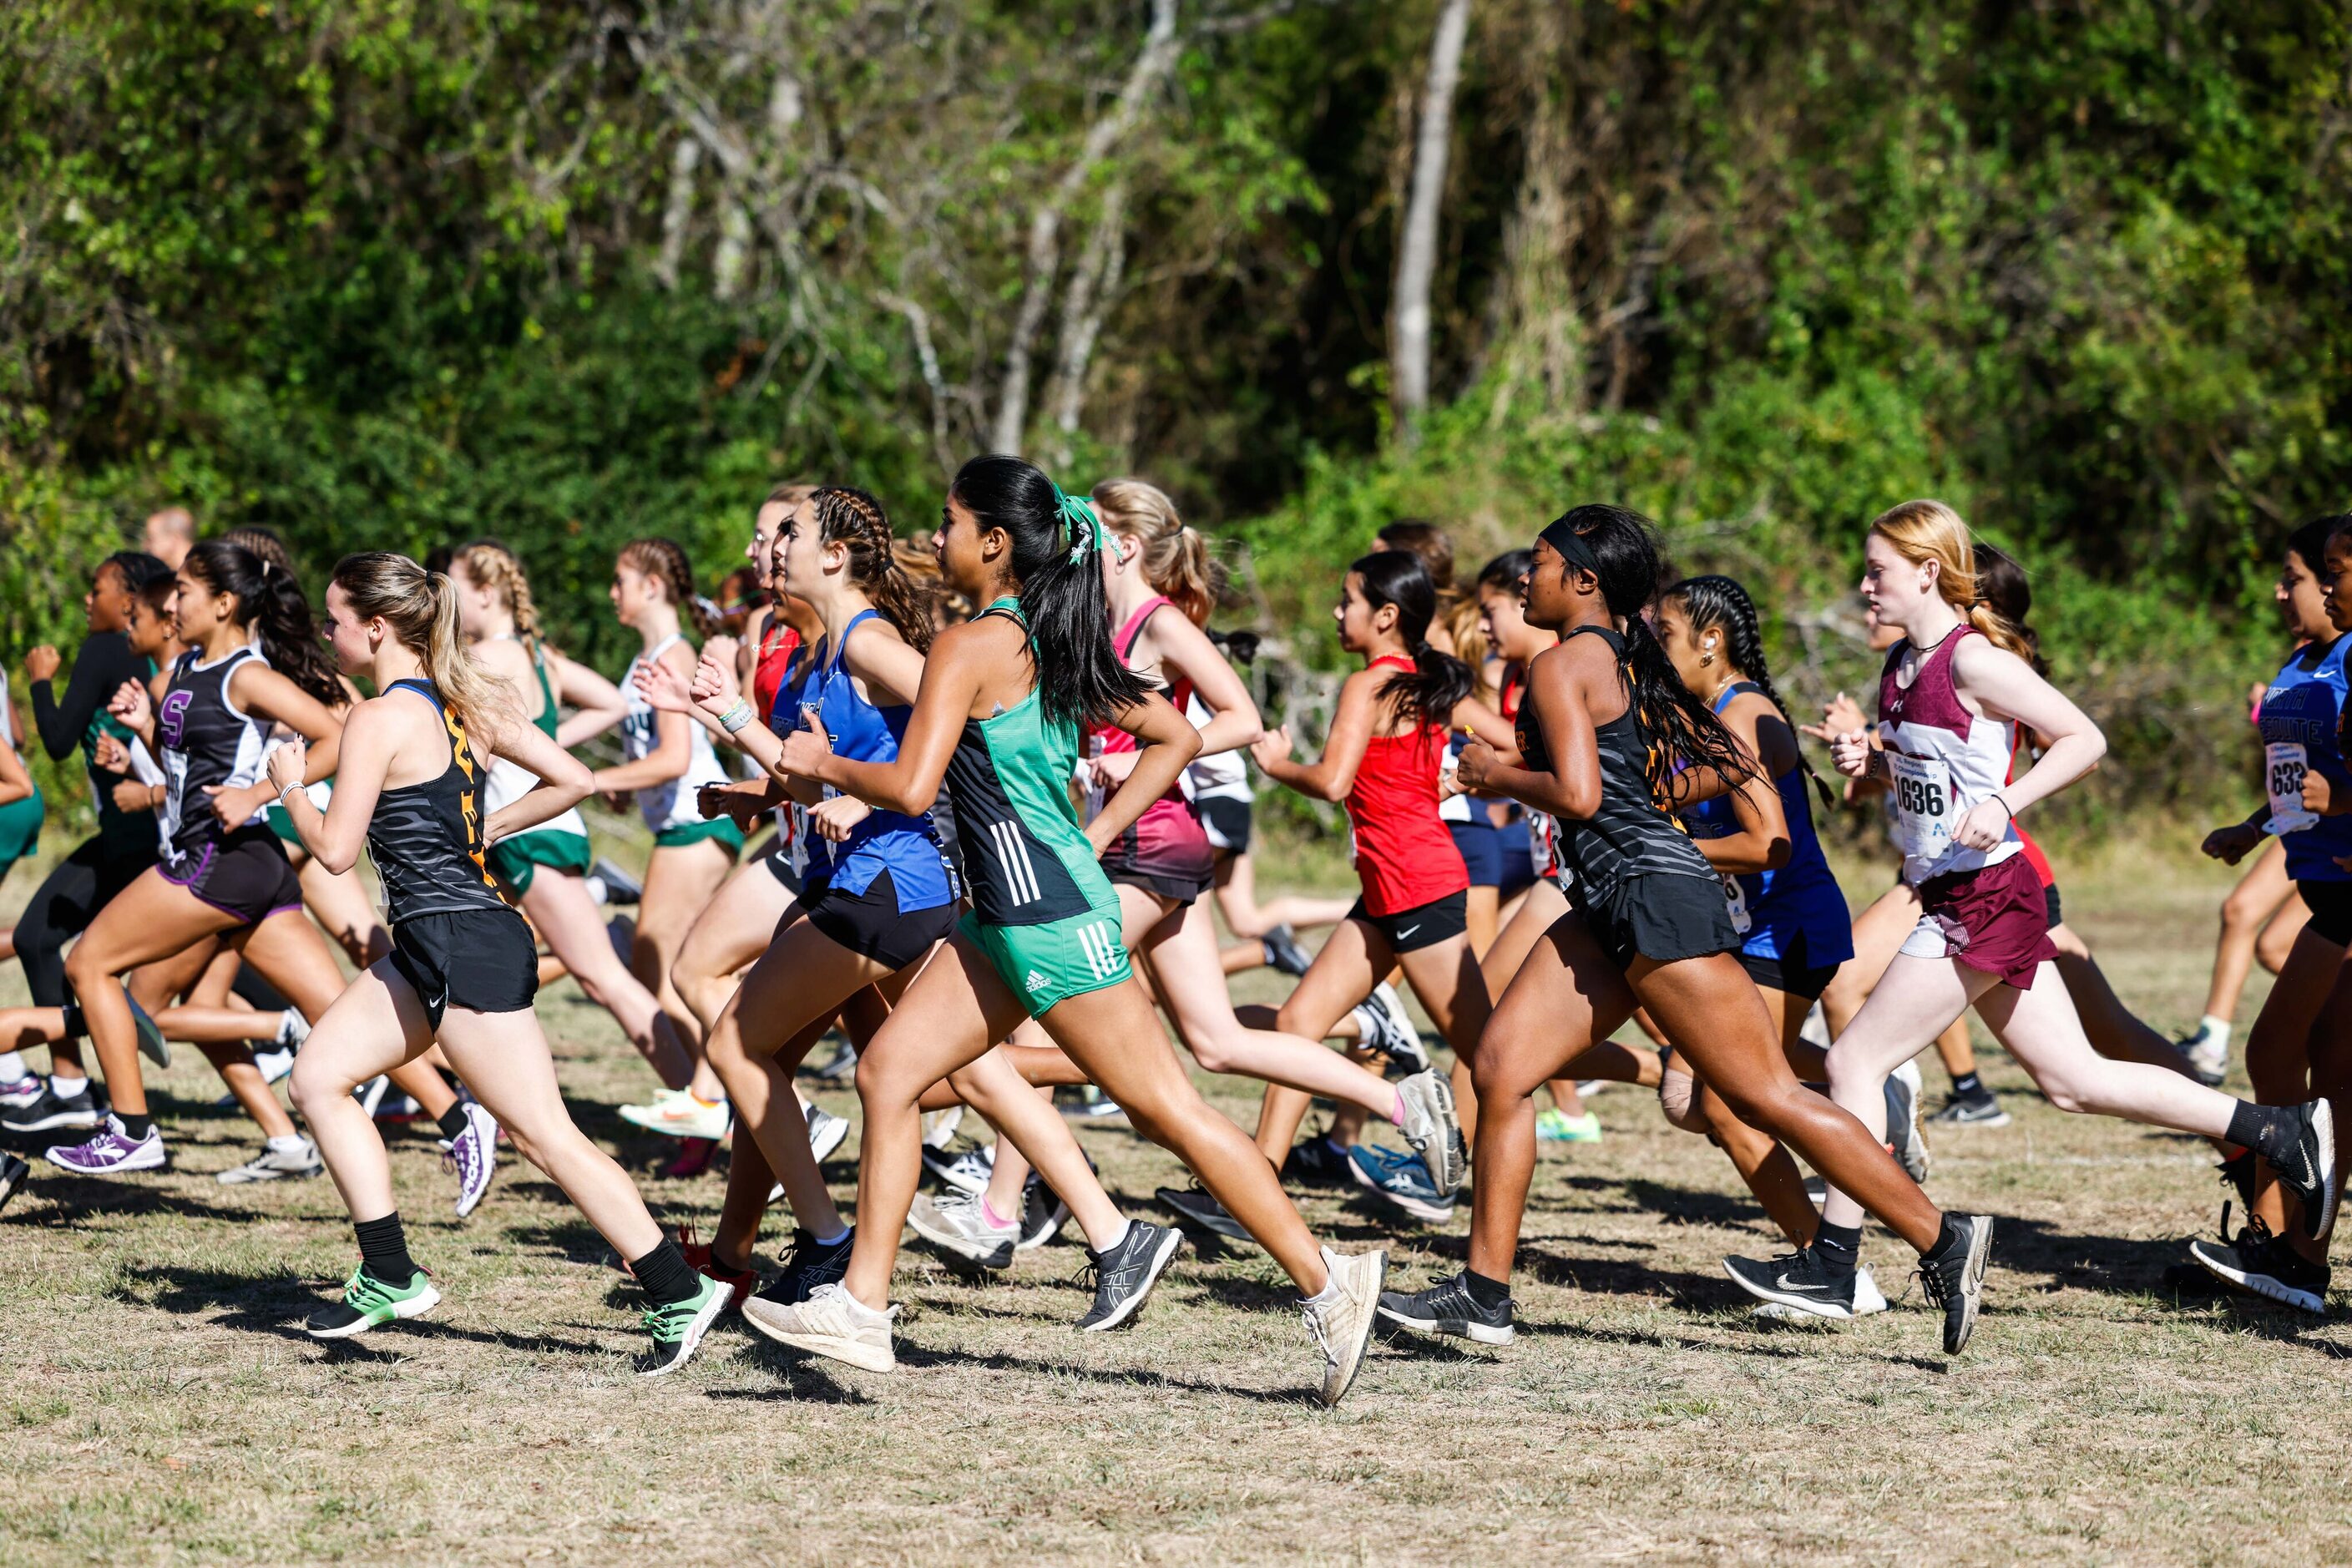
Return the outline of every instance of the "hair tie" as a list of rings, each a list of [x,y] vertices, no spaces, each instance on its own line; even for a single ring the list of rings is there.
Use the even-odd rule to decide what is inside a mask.
[[[1090,500],[1068,495],[1049,480],[1056,500],[1056,511],[1066,539],[1070,542],[1069,563],[1075,565],[1089,552],[1099,552],[1103,547],[1102,526],[1099,517]]]

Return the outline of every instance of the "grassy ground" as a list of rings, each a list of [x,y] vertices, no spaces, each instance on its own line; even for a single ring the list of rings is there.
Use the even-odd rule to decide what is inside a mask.
[[[1316,1366],[1281,1277],[1260,1254],[1184,1257],[1132,1332],[1076,1337],[1076,1245],[1028,1254],[1005,1283],[971,1289],[910,1247],[900,1268],[903,1369],[887,1378],[799,1361],[730,1323],[683,1374],[644,1384],[627,1373],[637,1297],[604,1266],[603,1245],[543,1182],[514,1164],[470,1223],[447,1218],[450,1186],[422,1132],[393,1135],[413,1245],[448,1298],[433,1321],[327,1351],[302,1339],[299,1321],[349,1268],[352,1243],[330,1184],[222,1189],[212,1173],[247,1156],[249,1135],[191,1050],[158,1083],[175,1169],[114,1185],[41,1174],[0,1221],[0,1302],[13,1345],[0,1410],[23,1492],[0,1516],[0,1561],[629,1560],[1142,1560],[1664,1559],[2232,1561],[2270,1554],[2352,1559],[2342,1455],[2352,1436],[2351,1332],[2253,1305],[2175,1300],[2159,1279],[2219,1201],[2203,1150],[2188,1141],[2051,1112],[2002,1058],[1988,1067],[2017,1123],[1937,1139],[1931,1187],[1941,1203],[2000,1215],[1986,1319],[1965,1357],[1948,1363],[1918,1298],[1843,1332],[1759,1327],[1718,1268],[1722,1255],[1772,1244],[1722,1160],[1629,1089],[1599,1098],[1605,1142],[1545,1155],[1528,1223],[1517,1344],[1497,1354],[1383,1348],[1337,1414],[1312,1405]],[[2204,868],[2072,877],[2069,912],[2103,949],[2123,994],[2166,1027],[2197,1012],[2221,879]],[[613,1114],[649,1084],[609,1024],[565,985],[542,1003],[580,1121],[642,1172],[662,1152]],[[1394,1277],[1412,1283],[1462,1259],[1463,1231],[1403,1231],[1361,1204],[1311,1196],[1309,1223],[1342,1246],[1391,1245]],[[1113,1191],[1139,1214],[1177,1168],[1121,1131],[1084,1133]],[[709,1225],[719,1183],[644,1181],[665,1217]],[[1874,1237],[1869,1251],[1892,1295],[1903,1283],[1901,1249]],[[1237,1118],[1253,1114],[1241,1085],[1203,1084]],[[855,1138],[829,1171],[846,1193]]]

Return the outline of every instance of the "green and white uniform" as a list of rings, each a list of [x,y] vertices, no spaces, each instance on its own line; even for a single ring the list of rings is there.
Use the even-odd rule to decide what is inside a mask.
[[[701,818],[695,802],[703,784],[730,782],[702,724],[688,721],[690,758],[685,775],[635,792],[642,817],[654,832],[656,847],[673,847],[709,839],[722,843],[732,855],[742,847],[744,836],[730,817]],[[658,748],[657,712],[637,689],[634,678],[640,665],[659,658],[670,646],[684,641],[681,634],[674,634],[633,660],[620,685],[627,704],[621,731],[625,756],[631,761],[642,760]]]
[[[947,782],[973,906],[958,929],[984,952],[1002,978],[1037,1017],[1066,998],[1117,984],[1131,973],[1122,938],[1119,900],[1078,820],[1067,784],[1080,754],[1080,734],[1075,722],[1047,719],[1034,687],[1020,702],[986,719],[967,721],[948,766]],[[982,616],[1004,616],[1027,629],[1016,599],[1007,596],[991,605]]]
[[[0,806],[0,879],[4,879],[16,861],[35,853],[45,815],[44,798],[37,784],[30,796]],[[0,745],[5,745],[22,760],[6,731],[13,723],[14,710],[9,704],[5,672],[0,669]]]
[[[493,844],[487,852],[488,868],[512,889],[517,898],[527,892],[540,866],[575,875],[586,875],[594,861],[586,826],[577,807],[572,807],[548,822]],[[485,817],[520,798],[541,784],[540,777],[507,757],[492,756],[485,791]],[[558,727],[557,704],[541,655],[535,654],[530,661],[542,696],[542,708],[532,722],[552,741]]]

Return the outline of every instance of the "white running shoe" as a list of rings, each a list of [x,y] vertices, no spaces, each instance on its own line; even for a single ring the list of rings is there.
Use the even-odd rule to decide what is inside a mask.
[[[1448,1079],[1432,1068],[1404,1078],[1395,1086],[1405,1114],[1399,1129],[1415,1150],[1422,1154],[1436,1187],[1443,1194],[1455,1192],[1466,1173],[1468,1157]]]
[[[2189,1059],[2192,1071],[2199,1080],[2209,1087],[2218,1087],[2226,1079],[2230,1062],[2230,1043],[2227,1037],[2201,1032],[2180,1043]]]
[[[263,1076],[265,1084],[273,1085],[285,1079],[290,1072],[294,1058],[293,1050],[266,1049],[254,1053],[255,1065]]]
[[[924,1147],[921,1156],[924,1166],[947,1185],[963,1193],[975,1194],[984,1190],[992,1175],[995,1145],[971,1145],[951,1156],[947,1151]]]
[[[12,1110],[25,1109],[42,1098],[47,1086],[45,1078],[37,1073],[30,1073],[12,1084],[0,1085],[0,1110]]]
[[[850,1125],[847,1119],[829,1113],[812,1101],[805,1106],[805,1117],[812,1154],[820,1165],[838,1149],[846,1137]]]
[[[943,1150],[948,1147],[959,1127],[965,1109],[960,1103],[939,1111],[922,1113],[922,1143],[928,1149]]]
[[[306,1041],[310,1031],[309,1022],[299,1010],[289,1007],[282,1012],[279,1026],[273,1044],[277,1051],[282,1051],[289,1057]],[[270,1082],[283,1076],[281,1072],[270,1076]]]
[[[992,1271],[1010,1268],[1023,1232],[1017,1220],[998,1227],[988,1221],[981,1194],[955,1194],[935,1200],[929,1194],[919,1194],[910,1206],[907,1224],[919,1236],[946,1253],[951,1265],[961,1260]]]
[[[889,1373],[897,1368],[891,1335],[898,1306],[878,1312],[858,1301],[839,1282],[818,1286],[804,1301],[786,1305],[756,1294],[742,1304],[740,1315],[760,1332],[781,1343],[876,1373]]]
[[[1906,1061],[1886,1079],[1885,1093],[1888,1115],[1888,1149],[1915,1182],[1924,1184],[1929,1170],[1929,1152],[1919,1123],[1918,1106],[1923,1084],[1916,1061]]]
[[[731,1108],[726,1100],[706,1104],[688,1090],[666,1090],[648,1105],[624,1105],[617,1111],[623,1120],[646,1130],[678,1138],[699,1138],[715,1142],[726,1137],[731,1124]]]
[[[283,1150],[276,1146],[278,1140],[271,1140],[254,1161],[219,1172],[216,1180],[225,1186],[278,1180],[312,1178],[323,1173],[323,1165],[313,1142],[310,1138],[296,1134]]]
[[[495,1173],[499,1125],[493,1115],[477,1102],[468,1100],[461,1106],[467,1124],[443,1155],[443,1166],[457,1175],[458,1188],[455,1210],[457,1218],[468,1217],[489,1190]]]
[[[1325,1373],[1319,1394],[1325,1406],[1336,1405],[1353,1384],[1373,1327],[1385,1273],[1386,1251],[1375,1250],[1349,1258],[1341,1257],[1327,1246],[1319,1248],[1329,1277],[1324,1292],[1300,1303],[1307,1331],[1324,1358]]]
[[[373,1120],[382,1106],[390,1084],[389,1077],[379,1075],[355,1089],[354,1095],[359,1100],[364,1113]]]

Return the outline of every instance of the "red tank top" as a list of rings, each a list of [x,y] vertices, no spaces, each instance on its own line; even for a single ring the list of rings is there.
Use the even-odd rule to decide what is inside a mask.
[[[2021,826],[2012,824],[2021,846],[2021,852],[2034,870],[2041,883],[2046,889],[2055,885],[2054,872],[2046,856],[2033,838]],[[2018,762],[2029,743],[2029,736],[2025,726],[2017,725],[2017,738],[2013,747],[2006,782],[2013,783],[2018,773]]]
[[[1146,623],[1157,610],[1173,605],[1166,596],[1155,596],[1138,607],[1114,635],[1115,648],[1122,664],[1129,663],[1131,650]],[[1138,750],[1138,742],[1131,733],[1114,726],[1087,730],[1091,755],[1104,755]],[[1160,691],[1181,715],[1187,710],[1193,691],[1192,681],[1181,679],[1171,685],[1161,685]],[[1190,803],[1181,788],[1181,774],[1177,785],[1171,786],[1152,809],[1171,802],[1190,810]]]
[[[754,699],[761,722],[772,724],[774,704],[793,658],[801,644],[800,634],[772,606],[757,649],[752,680]]]
[[[1353,853],[1367,912],[1381,918],[1437,900],[1470,886],[1465,862],[1438,811],[1438,776],[1446,744],[1446,731],[1442,725],[1425,724],[1403,735],[1370,739],[1345,805],[1354,833]],[[1367,668],[1416,668],[1414,661],[1402,656],[1382,656]]]

